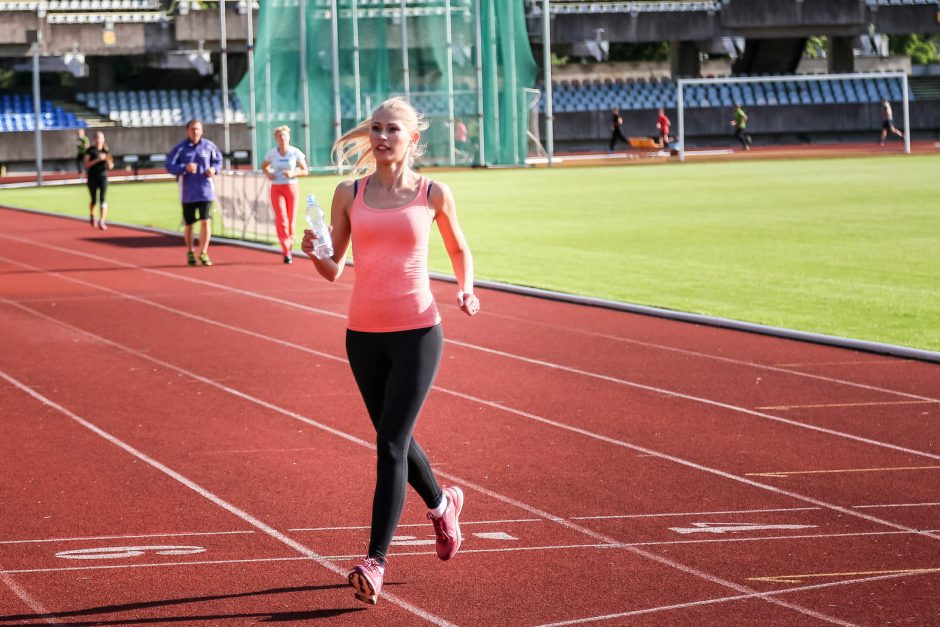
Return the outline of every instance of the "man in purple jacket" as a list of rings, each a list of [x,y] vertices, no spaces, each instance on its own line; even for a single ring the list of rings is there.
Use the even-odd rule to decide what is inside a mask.
[[[187,138],[179,143],[166,156],[166,169],[177,178],[180,188],[184,225],[184,241],[187,248],[187,261],[190,266],[196,265],[193,243],[193,226],[198,219],[200,223],[200,246],[199,261],[205,266],[213,265],[207,253],[212,231],[209,224],[212,203],[215,198],[214,186],[212,178],[221,168],[223,160],[222,153],[212,141],[203,137],[203,126],[200,120],[192,119],[187,124]]]

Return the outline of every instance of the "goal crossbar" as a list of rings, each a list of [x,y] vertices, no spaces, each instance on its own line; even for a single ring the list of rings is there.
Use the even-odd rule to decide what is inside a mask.
[[[878,78],[900,78],[902,85],[903,128],[905,153],[910,153],[909,97],[909,89],[907,73],[900,71],[893,72],[871,72],[828,74],[796,75],[767,76],[763,77],[737,77],[688,79],[684,78],[677,80],[677,102],[679,161],[685,161],[684,87],[688,86],[701,85],[719,85],[751,83],[805,82]]]

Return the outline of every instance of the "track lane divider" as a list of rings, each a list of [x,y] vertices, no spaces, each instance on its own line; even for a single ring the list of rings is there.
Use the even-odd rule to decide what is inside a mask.
[[[859,442],[940,461],[939,455],[876,440],[853,434],[806,423],[718,401],[589,371],[481,346],[445,338],[445,342],[465,348],[484,352],[530,364],[566,372],[659,394],[721,408],[731,411]],[[233,293],[331,317],[345,319],[346,315],[338,313],[236,288],[124,262],[116,261],[93,254],[74,251],[64,251],[71,254],[115,265],[197,284]],[[61,251],[43,243],[17,237],[1,235],[0,237]],[[27,265],[4,257],[0,258],[23,267]],[[46,272],[61,278],[82,281],[51,272]],[[135,299],[139,298],[111,290],[116,294]],[[917,396],[922,400],[940,401],[932,398]],[[39,268],[27,266],[35,270],[45,272]],[[141,298],[141,302],[150,302]],[[87,285],[94,284],[82,282]]]
[[[374,445],[357,437],[245,393],[213,380],[63,321],[6,298],[0,297],[0,302],[16,307],[31,314],[82,334],[134,356],[179,373],[243,399],[323,430],[364,447],[374,450]],[[740,592],[751,593],[753,589],[735,583],[656,554],[621,542],[615,539],[479,485],[450,473],[438,472],[441,476],[497,500],[513,506],[609,545],[613,548],[620,548],[685,573]],[[838,625],[851,624],[798,605],[768,597],[768,602]],[[331,564],[324,558],[317,555],[316,560]],[[68,277],[61,277],[81,283],[86,282]],[[92,287],[108,291],[112,290],[89,284]],[[6,374],[0,371],[0,377],[7,378]],[[291,349],[297,347],[285,342]],[[346,361],[337,357],[332,358],[341,361]],[[127,295],[132,299],[140,298]],[[39,393],[29,392],[35,396]]]
[[[304,545],[298,542],[243,510],[228,502],[202,486],[83,418],[4,372],[0,371],[1,378],[44,405],[62,414],[110,443],[176,481],[222,509],[241,519],[250,525],[323,567],[345,579],[347,571]],[[449,627],[453,624],[406,601],[397,595],[385,593],[383,599],[430,623],[444,627]],[[142,355],[136,351],[124,349],[131,354]],[[117,347],[114,342],[106,342]]]

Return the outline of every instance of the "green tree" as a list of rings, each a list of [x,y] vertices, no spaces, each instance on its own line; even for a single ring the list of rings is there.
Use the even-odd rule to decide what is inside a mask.
[[[828,40],[826,36],[812,36],[807,39],[804,51],[804,56],[811,59],[816,59],[824,57],[828,44]]]
[[[938,43],[940,43],[940,36],[909,34],[911,35],[890,36],[889,41],[889,49],[892,54],[910,57],[911,61],[916,64],[923,64],[940,62],[940,54],[938,54]]]
[[[665,61],[670,59],[670,42],[631,43],[619,42],[611,42],[609,49],[609,61]]]

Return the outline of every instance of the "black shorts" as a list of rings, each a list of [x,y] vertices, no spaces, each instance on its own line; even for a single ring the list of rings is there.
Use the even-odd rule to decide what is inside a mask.
[[[185,224],[190,225],[194,224],[197,220],[201,221],[211,219],[211,209],[212,201],[200,201],[202,202],[182,203],[183,217]]]
[[[883,130],[887,131],[891,131],[894,125],[893,126],[893,121],[892,119],[888,119],[883,121]]]

